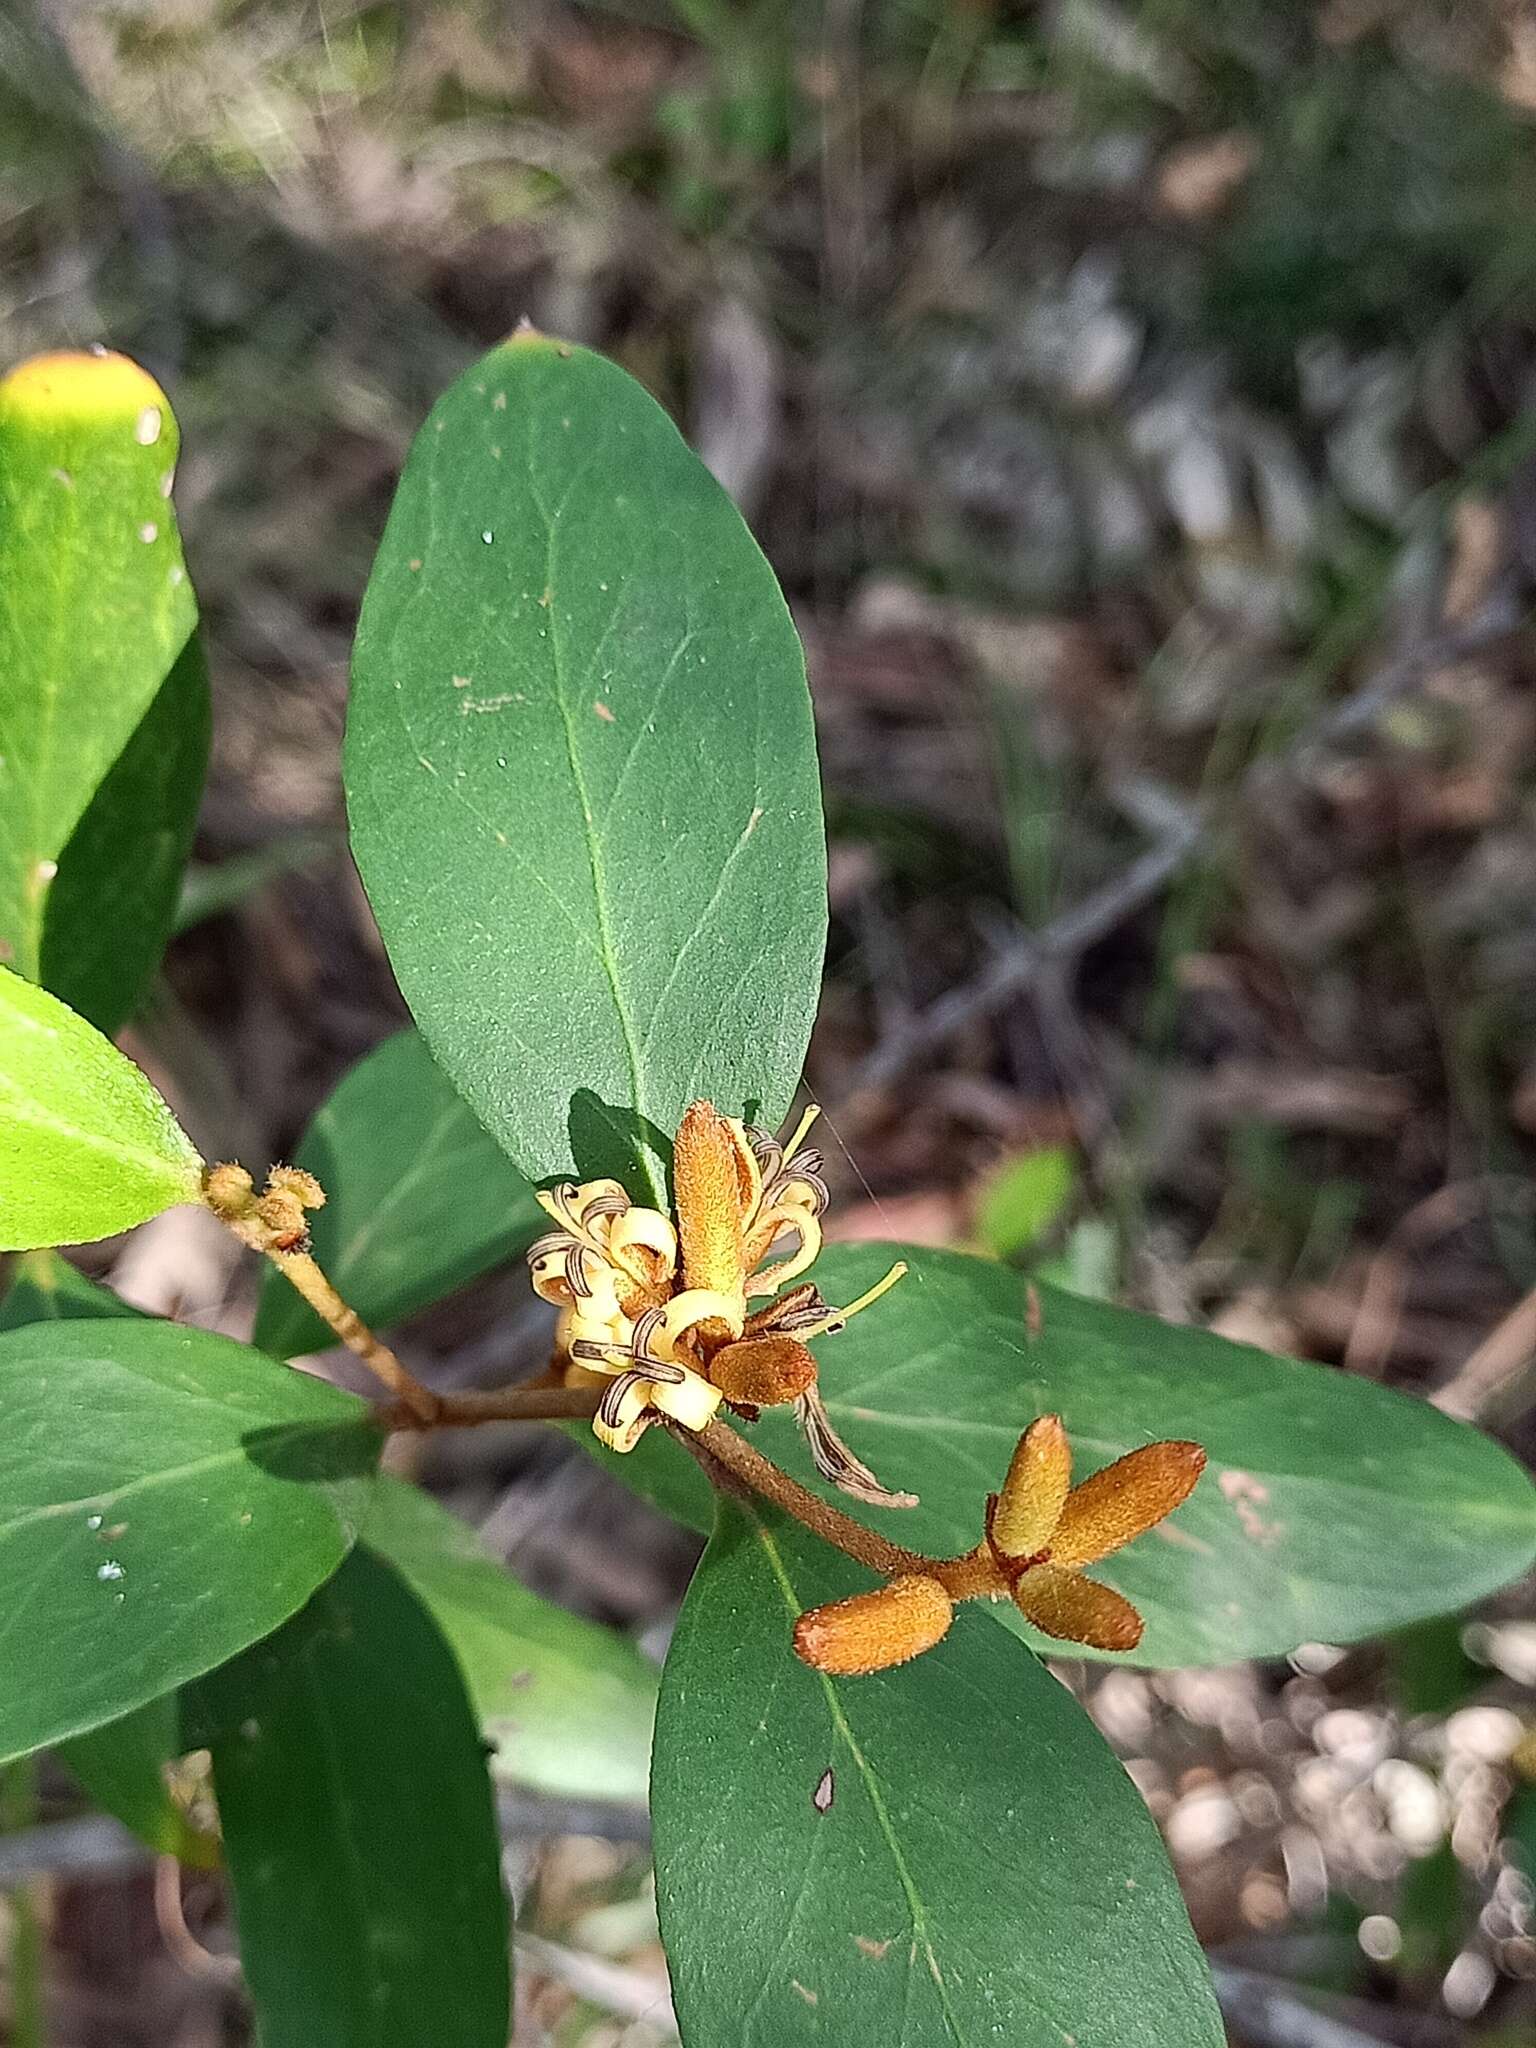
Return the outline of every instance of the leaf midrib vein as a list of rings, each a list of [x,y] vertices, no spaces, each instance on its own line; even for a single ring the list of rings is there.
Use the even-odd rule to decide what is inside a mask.
[[[622,992],[610,918],[605,868],[566,689],[568,669],[558,606],[551,598],[549,630],[554,694],[566,747],[569,769],[583,817],[585,845],[590,868],[598,933],[597,955],[608,982],[630,1072],[632,1106],[637,1115],[650,1122],[635,1026]],[[530,491],[545,531],[545,586],[551,593],[555,591],[558,525],[538,489],[534,460],[532,412],[529,419],[528,471]],[[645,1174],[658,1201],[665,1203],[664,1191],[657,1185],[654,1166],[638,1144],[635,1148],[638,1169]]]
[[[835,1689],[827,1675],[817,1671],[832,1721],[854,1761],[907,1902],[915,1936],[920,1942],[937,1990],[947,2029],[958,2048],[966,2048],[965,2037],[953,2008],[929,1931],[926,1906],[904,1854],[877,1779],[857,1741]],[[792,1619],[801,1613],[801,1604],[770,1529],[754,1513],[752,1517],[756,1532]]]

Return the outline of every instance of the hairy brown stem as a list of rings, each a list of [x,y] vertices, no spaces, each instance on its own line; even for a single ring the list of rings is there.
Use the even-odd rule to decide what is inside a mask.
[[[494,1391],[441,1394],[435,1397],[438,1409],[429,1422],[423,1424],[404,1401],[380,1412],[385,1423],[392,1428],[471,1426],[498,1421],[536,1421],[591,1420],[602,1397],[602,1389],[518,1385]]]
[[[396,1355],[342,1298],[309,1252],[283,1252],[264,1246],[265,1255],[343,1343],[406,1408],[416,1426],[431,1426],[443,1419],[444,1398],[415,1378]]]
[[[936,1579],[955,1600],[994,1595],[1007,1590],[991,1559],[982,1549],[954,1559],[936,1559],[895,1544],[817,1496],[764,1456],[728,1425],[716,1419],[695,1433],[664,1419],[664,1427],[693,1454],[717,1487],[720,1473],[783,1510],[814,1534],[885,1579],[918,1573]]]
[[[224,1163],[204,1170],[203,1203],[242,1243],[266,1256],[348,1349],[362,1361],[379,1382],[407,1408],[416,1426],[431,1426],[439,1417],[442,1398],[415,1378],[396,1355],[342,1298],[310,1253],[305,1211],[324,1205],[325,1192],[316,1179],[301,1168],[274,1166],[263,1194],[257,1195],[249,1172],[234,1163]]]

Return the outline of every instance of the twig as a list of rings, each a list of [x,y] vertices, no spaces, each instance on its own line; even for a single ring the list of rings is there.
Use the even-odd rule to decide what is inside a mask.
[[[1430,1396],[1432,1404],[1448,1415],[1467,1421],[1479,1419],[1505,1389],[1517,1381],[1536,1356],[1536,1290],[1531,1291],[1507,1313],[1458,1368],[1450,1379]]]
[[[262,1248],[269,1260],[343,1343],[390,1393],[394,1394],[418,1426],[431,1426],[441,1419],[444,1399],[415,1378],[395,1353],[342,1298],[309,1252],[284,1252],[269,1246]]]
[[[1318,749],[1370,726],[1393,701],[1409,694],[1439,670],[1482,652],[1520,626],[1525,613],[1512,583],[1492,594],[1470,617],[1423,639],[1387,661],[1358,691],[1311,722],[1292,743],[1278,765],[1291,770],[1304,765]]]
[[[1048,967],[1065,968],[1156,896],[1194,854],[1211,819],[1206,809],[1148,785],[1136,784],[1119,792],[1120,805],[1157,834],[1152,844],[1117,875],[1034,933],[1022,933],[972,981],[940,998],[873,1049],[855,1071],[847,1095],[890,1086],[937,1046],[1031,987]],[[1279,759],[1254,761],[1237,790],[1239,803],[1306,764],[1319,748],[1372,724],[1389,704],[1407,694],[1439,669],[1486,649],[1519,627],[1525,612],[1512,585],[1494,594],[1469,618],[1423,640],[1383,665],[1356,693],[1306,726]]]
[[[885,1578],[918,1574],[936,1579],[955,1600],[988,1595],[1005,1590],[989,1557],[983,1550],[948,1559],[936,1559],[894,1543],[846,1515],[800,1484],[717,1418],[695,1433],[662,1418],[664,1426],[697,1460],[718,1488],[722,1471],[730,1483],[759,1495],[870,1571]]]
[[[257,1195],[249,1172],[229,1162],[204,1170],[203,1204],[241,1242],[264,1255],[379,1382],[403,1404],[415,1426],[430,1427],[439,1417],[442,1398],[415,1378],[396,1355],[338,1293],[310,1252],[306,1211],[325,1205],[325,1192],[315,1177],[300,1168],[281,1166],[271,1169],[264,1193]]]
[[[479,1425],[499,1421],[590,1420],[596,1415],[603,1389],[516,1385],[504,1389],[435,1395],[435,1412],[423,1421],[409,1402],[403,1401],[379,1411],[385,1426],[394,1429]]]
[[[519,1959],[532,1969],[559,1982],[585,2002],[626,2021],[648,2025],[663,2039],[677,2039],[678,2029],[666,1982],[599,1957],[565,1947],[536,1935],[518,1933],[515,1945]]]
[[[878,1045],[856,1071],[848,1093],[855,1094],[889,1085],[932,1049],[1029,987],[1049,967],[1074,959],[1157,895],[1195,850],[1203,828],[1203,814],[1166,797],[1170,814],[1164,835],[1120,873],[1034,934],[1023,934],[1001,952],[977,978],[918,1012],[899,1034]]]

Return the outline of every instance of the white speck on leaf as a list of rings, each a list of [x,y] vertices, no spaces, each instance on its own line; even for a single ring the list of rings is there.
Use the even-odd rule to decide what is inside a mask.
[[[487,529],[481,531],[481,539],[484,544],[489,545],[493,543],[494,536],[491,530]]]
[[[36,873],[38,879],[45,882],[53,880],[58,874],[58,863],[50,859],[44,859],[37,862]]]
[[[101,1529],[104,1518],[99,1512],[86,1517],[86,1528],[93,1533]]]
[[[107,1559],[96,1569],[96,1576],[99,1581],[108,1582],[121,1581],[126,1575],[123,1565],[114,1559]]]
[[[154,542],[158,536],[158,526],[153,522],[146,521],[140,525],[138,531],[140,540],[147,544]]]
[[[823,1773],[812,1795],[812,1803],[817,1813],[823,1815],[831,1809],[835,1796],[835,1782],[833,1770],[829,1767]]]
[[[138,416],[135,426],[135,438],[138,443],[145,446],[153,445],[159,438],[162,425],[162,415],[160,409],[155,407],[146,407]]]

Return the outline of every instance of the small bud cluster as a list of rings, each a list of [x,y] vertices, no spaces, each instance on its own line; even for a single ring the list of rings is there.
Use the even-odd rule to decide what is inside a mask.
[[[904,1663],[939,1641],[948,1629],[954,1599],[1008,1597],[1031,1624],[1048,1636],[1111,1652],[1132,1651],[1141,1639],[1144,1622],[1134,1606],[1114,1589],[1086,1576],[1084,1568],[1116,1552],[1164,1519],[1190,1495],[1205,1464],[1205,1452],[1194,1442],[1160,1441],[1131,1453],[1072,1487],[1070,1447],[1060,1417],[1049,1414],[1032,1423],[1019,1442],[1000,1492],[987,1498],[984,1538],[974,1551],[952,1559],[910,1561],[924,1569],[899,1574],[881,1588],[813,1610],[800,1618],[793,1637],[797,1654],[808,1664],[832,1674],[869,1673]]]
[[[265,1190],[257,1196],[251,1175],[242,1167],[229,1163],[212,1166],[205,1172],[203,1192],[207,1207],[252,1249],[267,1254],[290,1255],[307,1253],[311,1245],[305,1211],[323,1206],[327,1197],[315,1176],[297,1167],[277,1165],[270,1170]]]

